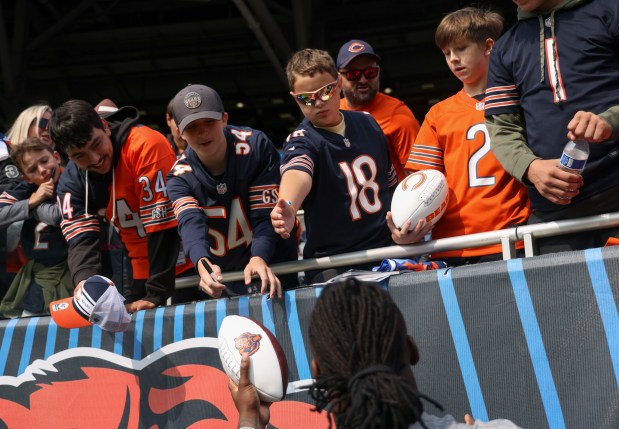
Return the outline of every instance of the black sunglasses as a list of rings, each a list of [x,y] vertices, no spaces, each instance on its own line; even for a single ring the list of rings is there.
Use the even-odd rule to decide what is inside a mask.
[[[49,121],[49,119],[45,118],[40,118],[40,119],[38,123],[38,127],[43,130],[47,129]]]

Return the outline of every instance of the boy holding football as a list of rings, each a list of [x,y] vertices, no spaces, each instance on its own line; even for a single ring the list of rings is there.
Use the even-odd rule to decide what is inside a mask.
[[[281,167],[280,199],[270,215],[275,232],[286,238],[294,225],[296,210],[303,204],[307,231],[307,243],[304,249],[304,258],[314,258],[391,245],[391,241],[385,218],[397,180],[390,158],[386,138],[375,120],[368,113],[338,110],[342,83],[333,60],[327,52],[315,49],[305,49],[295,53],[289,61],[286,70],[291,95],[299,106],[305,118],[284,144]],[[320,272],[306,272],[306,279],[312,283],[324,281],[351,267]],[[413,232],[413,238],[424,236],[418,229]],[[356,268],[369,268],[370,263]]]
[[[504,20],[497,13],[472,7],[468,7],[449,14],[443,18],[435,33],[435,42],[442,51],[450,70],[463,84],[462,90],[453,96],[433,106],[426,116],[411,152],[406,168],[411,171],[427,169],[436,169],[443,172],[447,178],[449,190],[449,203],[443,216],[432,230],[432,237],[437,239],[502,229],[524,223],[529,215],[528,199],[525,188],[505,171],[491,152],[489,135],[484,123],[484,94],[486,87],[490,54],[495,40],[501,35]],[[501,244],[477,248],[447,251],[433,254],[432,258],[444,260],[453,266],[502,259]],[[389,218],[389,224],[395,243],[404,244],[413,242],[414,236],[397,229]]]

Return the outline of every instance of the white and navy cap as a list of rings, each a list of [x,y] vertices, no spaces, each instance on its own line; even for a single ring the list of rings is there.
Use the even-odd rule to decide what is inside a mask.
[[[50,303],[50,313],[57,325],[64,328],[77,328],[89,326],[95,324],[104,330],[114,332],[124,331],[130,326],[131,316],[127,311],[124,303],[125,299],[118,291],[114,283],[104,276],[96,275],[87,279],[82,286],[76,289],[73,297],[68,298]]]
[[[204,85],[194,84],[190,84],[178,92],[174,98],[172,111],[174,119],[181,134],[182,134],[186,126],[190,123],[198,119],[207,119],[222,120],[224,109],[223,103],[218,93],[213,89]]]

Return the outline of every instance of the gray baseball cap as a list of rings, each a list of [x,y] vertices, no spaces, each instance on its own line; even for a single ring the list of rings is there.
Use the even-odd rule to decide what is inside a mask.
[[[217,92],[208,86],[196,84],[190,84],[178,92],[174,98],[173,105],[173,116],[181,134],[188,124],[198,119],[210,119],[221,120],[223,116],[224,110],[223,102]]]

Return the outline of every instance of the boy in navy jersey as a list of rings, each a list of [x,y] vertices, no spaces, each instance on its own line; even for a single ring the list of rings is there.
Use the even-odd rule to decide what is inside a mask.
[[[314,258],[373,248],[388,246],[392,243],[386,221],[386,216],[397,180],[390,158],[387,141],[377,122],[368,113],[338,110],[342,83],[333,60],[327,52],[314,49],[304,49],[293,55],[286,68],[289,87],[305,118],[284,144],[281,166],[282,179],[280,187],[280,199],[271,215],[273,227],[284,238],[288,237],[295,222],[296,209],[303,205],[307,232],[307,243],[304,249],[304,258]],[[326,280],[351,267],[340,269],[306,273],[307,280],[313,283]],[[373,264],[363,264],[357,268],[368,268]]]
[[[19,270],[0,307],[0,311],[7,316],[15,316],[46,313],[50,302],[71,296],[73,289],[67,262],[68,246],[60,229],[61,213],[56,201],[55,187],[61,172],[61,156],[48,145],[37,138],[30,138],[12,149],[12,159],[22,172],[24,180],[16,186],[0,195],[0,227],[5,227],[13,222],[24,221],[21,233],[21,245],[29,262]]]
[[[270,289],[270,296],[281,296],[281,283],[268,266],[269,262],[279,262],[297,259],[297,242],[293,237],[283,241],[273,230],[269,220],[269,213],[276,203],[279,180],[279,154],[267,136],[259,130],[228,125],[228,115],[217,92],[205,85],[189,85],[178,93],[173,100],[173,116],[181,136],[186,140],[189,146],[167,176],[168,189],[186,252],[197,268],[200,276],[200,288],[210,296],[217,298],[224,292],[229,295],[249,293],[252,274],[260,277],[262,294]],[[231,282],[224,286],[222,272],[244,270],[245,282]],[[293,286],[290,279],[286,279],[283,286]]]

